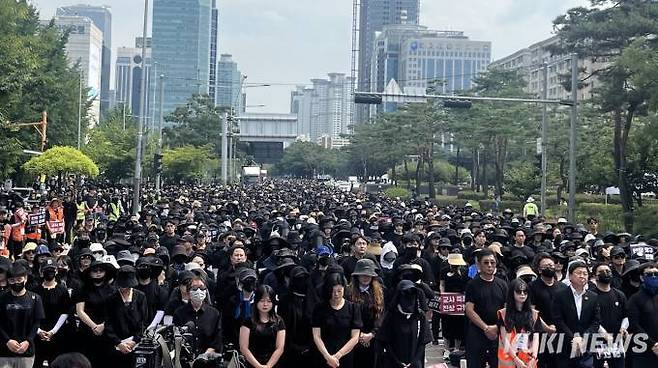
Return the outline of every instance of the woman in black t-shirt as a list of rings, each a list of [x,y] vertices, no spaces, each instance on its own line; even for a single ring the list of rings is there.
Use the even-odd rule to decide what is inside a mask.
[[[359,341],[359,336],[362,325],[360,307],[344,298],[344,293],[346,281],[342,273],[333,272],[326,275],[323,284],[323,301],[315,307],[312,318],[312,332],[314,342],[320,355],[318,359],[320,366],[339,367],[352,368],[353,362],[352,351]]]
[[[260,285],[256,291],[251,318],[244,320],[240,329],[239,338],[240,351],[244,356],[249,367],[260,368],[268,368],[277,367],[277,364],[284,350],[285,340],[285,325],[282,318],[277,315],[275,311],[275,303],[276,297],[273,289],[267,285]]]

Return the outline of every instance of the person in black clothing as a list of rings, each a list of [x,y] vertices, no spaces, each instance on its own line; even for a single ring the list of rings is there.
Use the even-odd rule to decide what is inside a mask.
[[[84,286],[79,290],[74,290],[72,297],[76,312],[81,321],[79,329],[77,346],[90,360],[95,368],[111,367],[110,354],[112,347],[105,334],[105,323],[107,319],[107,311],[106,306],[111,297],[116,293],[116,288],[109,283],[116,271],[113,265],[102,260],[95,260],[83,275]]]
[[[173,316],[173,323],[177,326],[184,326],[192,322],[193,326],[192,331],[194,337],[193,342],[193,354],[198,355],[204,353],[221,353],[223,348],[222,341],[222,329],[220,312],[215,308],[204,302],[206,299],[207,289],[205,281],[201,277],[195,276],[188,283],[190,301],[177,309]]]
[[[358,261],[359,260],[364,258],[369,259],[376,264],[378,264],[375,256],[366,252],[368,244],[368,240],[363,236],[359,235],[356,235],[351,238],[350,242],[351,250],[351,254],[340,261],[340,264],[343,268],[344,272],[346,278],[351,278],[352,273],[354,270]]]
[[[514,244],[508,246],[510,259],[516,256],[522,256],[529,260],[534,260],[535,254],[534,250],[529,247],[525,245],[526,237],[525,231],[520,228],[514,231]]]
[[[27,268],[19,264],[15,264],[8,270],[8,283],[10,291],[0,294],[0,366],[24,368],[31,368],[34,362],[35,346],[35,339],[41,321],[45,316],[41,297],[25,288],[28,272]]]
[[[466,350],[466,358],[469,367],[479,368],[484,366],[488,362],[490,367],[498,366],[497,352],[498,342],[497,311],[503,308],[506,300],[507,292],[507,284],[502,280],[494,276],[496,268],[496,259],[492,251],[488,249],[481,249],[475,256],[479,271],[475,278],[468,282],[465,292],[465,313],[469,321],[466,332],[465,346]]]
[[[351,368],[353,364],[353,356],[352,351],[359,341],[359,335],[362,325],[360,307],[344,298],[344,293],[346,282],[342,273],[333,272],[326,274],[323,285],[323,301],[314,308],[312,319],[312,330],[313,340],[319,353],[317,362],[318,366],[327,366],[332,368],[343,367]]]
[[[461,254],[457,253],[453,253],[448,256],[447,262],[448,266],[441,272],[439,289],[441,293],[446,292],[464,293],[469,280],[468,275],[467,265]],[[443,337],[447,340],[446,348],[444,352],[444,358],[448,358],[451,350],[460,350],[465,336],[464,332],[466,324],[465,316],[461,315],[444,315],[437,313],[435,315],[440,315],[443,333]]]
[[[136,271],[138,283],[136,289],[144,293],[146,297],[148,306],[148,327],[152,327],[158,325],[164,317],[165,308],[167,303],[168,297],[167,291],[158,284],[157,276],[162,271],[164,266],[161,260],[158,257],[151,256],[139,258],[136,263]]]
[[[613,276],[611,286],[614,288],[619,289],[622,287],[623,277],[624,272],[625,274],[626,268],[627,256],[624,250],[621,246],[614,246],[610,252],[610,256],[612,259],[611,267]]]
[[[421,297],[420,292],[410,280],[401,280],[397,286],[396,292],[388,309],[384,316],[381,326],[377,333],[376,338],[383,348],[383,354],[379,361],[382,368],[396,368],[400,367],[413,368],[424,368],[425,347],[431,340],[431,333],[429,324],[419,303]]]
[[[258,368],[268,368],[277,367],[284,350],[286,336],[285,324],[282,318],[275,313],[276,299],[273,288],[268,285],[260,285],[255,293],[255,302],[251,318],[244,320],[240,329],[239,344],[241,353],[243,354],[249,367]]]
[[[223,337],[226,342],[237,345],[240,327],[244,319],[249,319],[253,310],[254,299],[255,295],[255,290],[257,286],[257,273],[252,269],[244,267],[240,268],[236,278],[238,282],[236,292],[228,297],[224,304],[222,311],[222,315]]]
[[[608,355],[595,355],[594,360],[594,368],[603,368],[606,361],[609,368],[624,368],[624,357],[620,352],[616,353],[612,353],[613,347],[608,343],[616,341],[619,335],[626,336],[628,327],[627,308],[627,301],[625,296],[621,290],[611,287],[612,273],[610,266],[605,263],[599,263],[592,268],[592,272],[596,277],[596,287],[592,289],[598,296],[601,318],[601,324],[600,333],[608,334],[609,338],[606,346]]]
[[[558,357],[558,366],[568,368],[593,365],[593,357],[584,344],[584,334],[593,334],[599,331],[600,323],[600,309],[597,296],[594,292],[587,290],[586,286],[589,274],[587,266],[582,260],[571,263],[568,269],[569,278],[572,283],[569,287],[558,292],[555,297],[553,309],[553,319],[558,333],[565,334],[564,342],[566,346],[560,353]]]
[[[417,264],[421,266],[422,270],[422,281],[430,287],[434,287],[434,278],[432,274],[432,269],[429,263],[424,259],[420,257],[421,248],[420,247],[420,239],[417,234],[408,233],[403,236],[402,241],[404,247],[404,251],[395,261],[393,266],[394,274],[402,264]]]
[[[305,367],[312,365],[312,352],[313,346],[311,330],[311,319],[314,307],[316,303],[315,293],[312,286],[309,281],[309,272],[302,266],[295,266],[290,273],[291,283],[290,287],[291,289],[289,294],[281,299],[278,310],[287,327],[286,336],[286,346],[281,366],[288,367],[294,366]]]
[[[44,260],[40,268],[43,282],[33,291],[42,298],[45,313],[45,317],[42,321],[38,334],[39,338],[36,342],[36,348],[35,363],[39,368],[45,360],[50,363],[56,357],[67,350],[66,342],[72,337],[73,331],[72,323],[68,323],[70,314],[72,316],[72,304],[68,290],[56,279],[57,269],[56,261],[52,258]]]
[[[67,255],[62,255],[56,258],[57,267],[57,271],[56,276],[58,282],[69,291],[69,295],[74,290],[79,290],[82,286],[82,282],[75,270],[72,259]]]
[[[374,339],[380,326],[385,307],[383,286],[378,278],[376,271],[376,264],[369,259],[360,259],[356,264],[355,270],[352,274],[352,279],[348,287],[347,299],[361,307],[361,316],[363,325],[359,337],[359,342],[354,351],[354,366],[366,368],[376,366]]]
[[[654,263],[646,263],[641,270],[641,278],[642,282],[640,290],[628,299],[629,332],[633,334],[645,334],[649,337],[645,341],[647,348],[643,351],[634,352],[632,363],[633,368],[653,368],[658,366],[658,319],[654,317],[658,314],[658,266]]]
[[[159,239],[159,244],[164,247],[168,250],[169,254],[172,254],[173,248],[180,242],[180,237],[176,234],[175,229],[176,231],[176,226],[172,220],[166,220],[164,227],[164,233]]]
[[[148,322],[148,306],[145,294],[134,288],[138,285],[135,268],[129,265],[124,265],[119,269],[115,283],[114,283],[118,290],[107,302],[107,312],[106,335],[114,349],[112,356],[113,363],[119,367],[132,367],[135,363],[135,358],[132,353],[137,343],[139,343]]]
[[[529,297],[532,307],[539,312],[539,316],[544,323],[544,332],[552,334],[556,332],[556,328],[553,319],[553,301],[557,293],[562,290],[568,288],[564,283],[557,281],[555,270],[555,262],[551,256],[547,253],[539,253],[535,260],[535,268],[540,276],[529,284]],[[556,363],[557,356],[548,352],[544,352],[539,354],[538,366],[544,368],[554,368]]]

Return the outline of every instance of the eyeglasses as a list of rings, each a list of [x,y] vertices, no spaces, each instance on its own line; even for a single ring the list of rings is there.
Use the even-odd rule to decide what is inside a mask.
[[[648,272],[644,273],[644,276],[647,277],[658,277],[658,271],[650,271],[652,272]]]
[[[527,295],[528,293],[529,292],[525,289],[519,289],[515,290],[515,293],[521,295]]]

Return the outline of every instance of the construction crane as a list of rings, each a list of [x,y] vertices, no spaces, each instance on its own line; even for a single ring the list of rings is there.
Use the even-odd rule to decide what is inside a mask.
[[[35,128],[40,137],[41,149],[41,153],[45,150],[47,143],[47,127],[48,123],[47,118],[47,112],[43,111],[41,115],[42,117],[41,121],[36,122],[24,123],[16,123],[8,122],[9,127],[29,127],[31,126]]]

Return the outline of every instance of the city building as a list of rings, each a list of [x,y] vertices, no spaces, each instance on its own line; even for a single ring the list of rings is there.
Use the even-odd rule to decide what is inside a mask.
[[[299,135],[313,142],[317,142],[320,137],[329,136],[336,140],[351,132],[350,119],[354,105],[351,96],[351,77],[347,77],[344,73],[328,73],[329,79],[311,79],[312,87],[298,86],[296,90],[291,93],[291,113],[297,114],[299,126]]]
[[[216,0],[212,0],[211,26],[210,29],[211,34],[210,45],[209,75],[209,90],[208,94],[213,101],[216,101],[217,75],[218,61],[217,57],[219,48],[219,10],[218,10]]]
[[[243,81],[243,76],[238,68],[238,64],[232,59],[232,55],[228,54],[221,54],[217,67],[216,99],[215,100],[217,107],[232,109],[236,112],[245,112],[244,98],[242,85]]]
[[[329,135],[321,135],[316,141],[317,144],[326,149],[338,149],[346,146],[350,144],[349,138],[337,137],[333,137]]]
[[[112,16],[110,6],[96,6],[81,4],[77,5],[59,7],[56,12],[56,16],[81,16],[89,18],[102,33],[102,60],[100,94],[100,113],[102,117],[110,107],[110,97],[109,93],[110,89],[111,72],[112,54],[111,56],[112,44]]]
[[[565,89],[562,83],[564,77],[571,74],[571,55],[553,55],[549,48],[558,43],[559,39],[556,35],[545,40],[538,42],[491,63],[490,68],[500,68],[506,70],[518,70],[526,80],[528,85],[526,91],[539,97],[542,95],[543,75],[543,66],[545,62],[548,68],[547,95],[548,99],[571,99],[571,93]],[[596,77],[589,79],[578,92],[578,100],[590,99],[593,94],[593,89],[598,87]],[[578,62],[579,68],[586,71],[601,68],[600,63],[595,63],[590,59],[580,58]]]
[[[376,32],[380,32],[388,25],[408,24],[415,25],[419,24],[420,6],[420,0],[360,0],[359,15],[358,56],[358,76],[357,91],[374,91],[375,89],[371,79],[371,69],[373,54],[373,46],[376,35]],[[362,122],[368,119],[367,107],[361,105],[357,111],[356,122]]]
[[[95,25],[93,21],[87,17],[75,16],[55,16],[54,21],[55,25],[59,28],[62,33],[69,32],[68,40],[65,47],[68,61],[71,66],[78,66],[83,80],[83,86],[89,89],[89,94],[88,98],[91,99],[91,106],[89,110],[90,122],[90,127],[95,126],[100,120],[101,88],[103,34]],[[47,24],[50,21],[42,21]]]
[[[209,94],[211,49],[211,35],[213,8],[213,0],[154,0],[153,7],[152,42],[152,50],[153,60],[158,66],[158,74],[165,74],[166,91],[163,103],[163,111],[165,115],[182,106],[195,94]],[[154,105],[154,116],[159,116],[159,103]]]
[[[136,39],[135,47],[118,47],[115,65],[115,102],[117,106],[123,109],[123,111],[135,116],[139,116],[141,104],[142,62],[142,37]],[[146,60],[145,65],[146,65],[147,81],[146,85],[153,86],[150,82],[153,76],[151,70],[152,62],[151,57],[150,38],[147,38]],[[158,94],[153,92],[153,88],[146,89],[147,110],[153,112],[151,106],[153,103],[153,97]],[[151,129],[156,122],[151,114],[146,119],[146,127]]]

